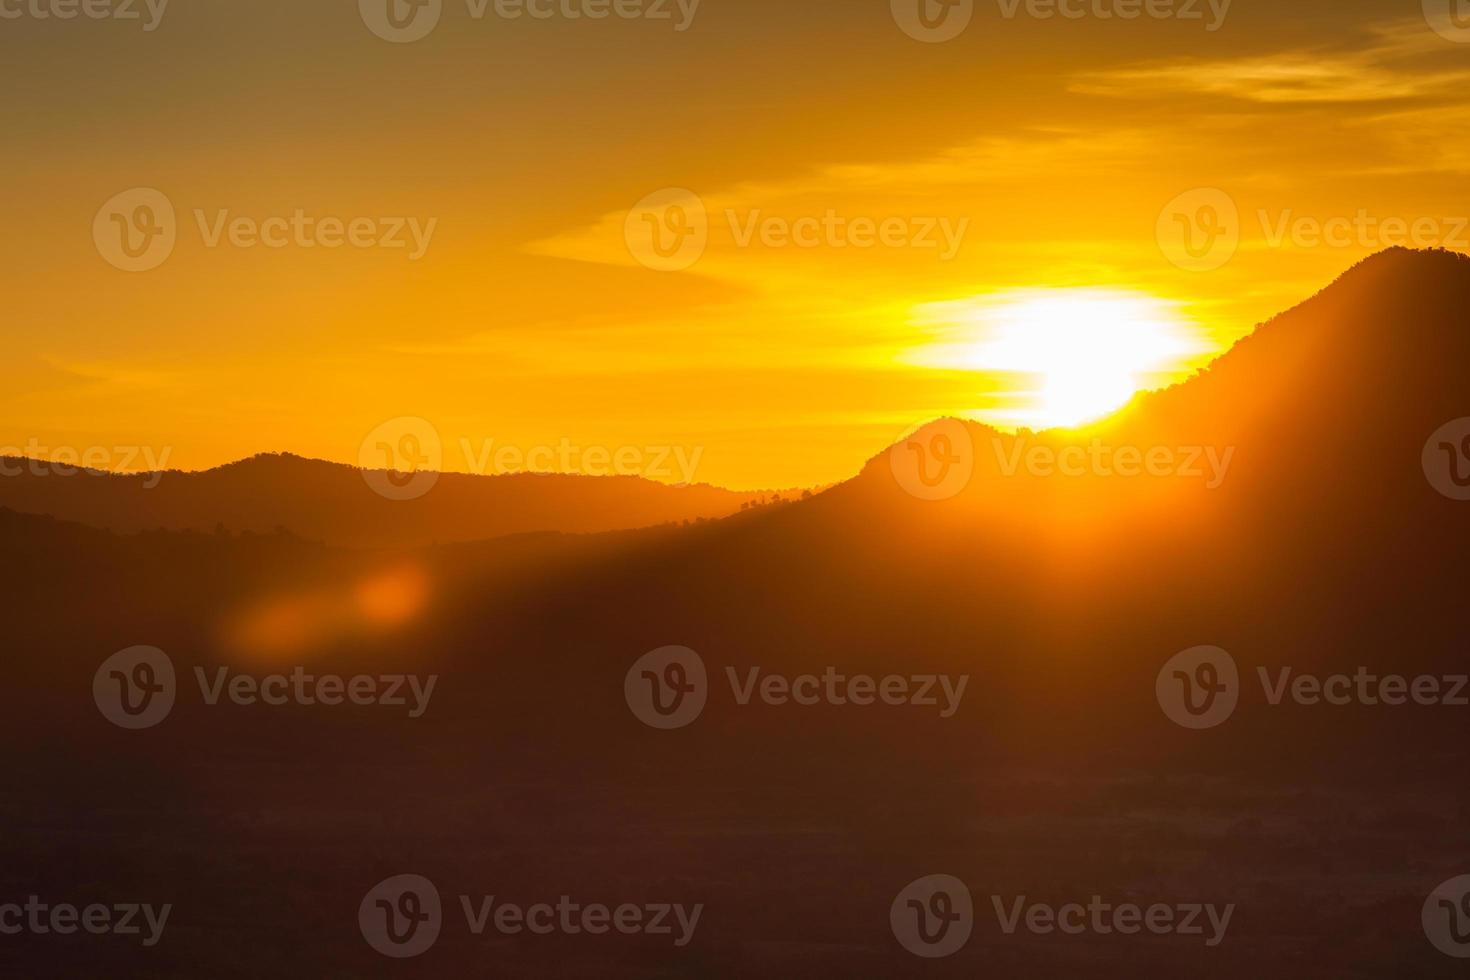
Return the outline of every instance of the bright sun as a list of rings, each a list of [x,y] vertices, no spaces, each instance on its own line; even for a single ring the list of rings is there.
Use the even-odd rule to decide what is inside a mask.
[[[1016,405],[978,413],[995,424],[1043,429],[1076,426],[1112,413],[1158,376],[1186,371],[1190,359],[1208,350],[1194,326],[1178,313],[1177,304],[1142,293],[1119,290],[1074,288],[1020,290],[921,307],[920,319],[937,330],[937,342],[917,351],[915,360],[928,366],[1002,373],[1016,376],[1019,383],[1012,393]]]

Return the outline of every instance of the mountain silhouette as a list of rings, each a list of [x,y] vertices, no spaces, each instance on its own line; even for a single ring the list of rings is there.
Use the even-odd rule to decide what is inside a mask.
[[[80,526],[76,502],[54,507],[67,519],[0,511],[10,561],[1,572],[16,688],[29,692],[4,715],[10,891],[122,890],[173,895],[185,865],[192,881],[167,945],[146,961],[153,975],[183,977],[217,954],[221,922],[297,950],[302,971],[373,976],[383,965],[354,932],[351,914],[371,884],[407,869],[436,881],[446,898],[479,888],[520,901],[643,899],[706,903],[699,943],[677,954],[659,943],[479,942],[448,934],[422,963],[437,976],[480,969],[488,953],[507,975],[748,976],[775,969],[813,977],[922,976],[1453,976],[1460,967],[1425,943],[1419,911],[1431,888],[1469,868],[1463,707],[1270,704],[1256,673],[1466,675],[1463,587],[1470,507],[1439,490],[1424,463],[1434,432],[1470,412],[1470,260],[1452,253],[1394,250],[1368,258],[1312,299],[1263,325],[1200,374],[1082,430],[1006,433],[963,420],[933,420],[825,493],[712,521],[594,534],[538,533],[452,543],[439,507],[462,515],[480,484],[381,510],[370,500],[337,525],[322,511],[362,477],[341,467],[341,492],[292,500],[320,538],[441,543],[387,554],[347,550],[290,535],[121,534]],[[364,708],[206,706],[195,691],[156,730],[121,733],[98,715],[89,692],[99,663],[135,643],[166,650],[188,692],[193,668],[438,674],[434,707],[416,722]],[[1120,947],[1116,936],[1003,935],[989,917],[992,894],[1042,900],[1237,903],[1230,940],[1208,951],[1178,935]],[[764,674],[967,675],[967,695],[952,718],[918,706],[740,703],[725,678]],[[978,912],[975,936],[959,956],[921,964],[886,938],[889,902],[907,881],[941,871],[968,882]],[[708,705],[687,729],[655,731],[630,712],[624,680],[642,654],[672,644],[696,651],[710,675]],[[1220,728],[1186,731],[1162,711],[1156,682],[1172,656],[1202,644],[1226,650],[1240,669],[1240,706]],[[191,490],[194,509],[168,512],[205,530],[237,496]],[[90,500],[92,523],[157,523],[156,514]],[[486,518],[494,529],[565,526],[552,509]],[[49,964],[76,973],[116,961],[81,943]],[[1215,448],[1219,480],[1182,473],[1179,450]],[[1119,473],[1122,449],[1176,453],[1152,472]],[[105,492],[128,481],[43,480],[31,493]],[[268,968],[258,945],[242,939],[230,951],[242,977]],[[416,599],[384,617],[377,584],[405,581]],[[293,513],[277,502],[237,512],[281,524]],[[289,488],[291,482],[215,474],[196,479]],[[41,815],[59,798],[79,817],[61,827]],[[366,514],[412,528],[362,533]],[[583,485],[526,477],[527,490]],[[243,466],[323,467],[270,458]]]
[[[674,486],[638,477],[598,477],[530,473],[487,476],[445,473],[421,497],[393,500],[375,493],[357,468],[284,454],[265,454],[206,471],[124,475],[72,470],[59,475],[48,462],[0,458],[6,476],[0,479],[0,506],[124,532],[154,529],[270,533],[283,529],[302,537],[342,546],[416,546],[539,531],[588,533],[728,516],[769,494],[730,491],[702,484]]]

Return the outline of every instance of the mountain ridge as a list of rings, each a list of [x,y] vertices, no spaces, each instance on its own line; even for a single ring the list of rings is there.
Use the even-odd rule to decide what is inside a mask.
[[[770,499],[772,492],[733,491],[702,483],[675,486],[637,476],[593,476],[552,473],[469,474],[449,472],[436,474],[431,489],[414,499],[395,500],[376,494],[368,479],[387,472],[283,453],[266,452],[201,471],[170,470],[123,474],[69,467],[23,457],[0,457],[0,506],[31,514],[43,514],[121,532],[149,530],[274,532],[281,528],[305,538],[351,547],[413,547],[439,542],[480,540],[531,532],[591,533],[721,518]]]

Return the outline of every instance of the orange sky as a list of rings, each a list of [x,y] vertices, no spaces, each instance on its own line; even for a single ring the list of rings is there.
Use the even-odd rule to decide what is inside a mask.
[[[449,469],[473,469],[464,449],[497,445],[699,450],[697,480],[743,488],[809,485],[842,479],[916,421],[951,413],[1004,422],[1028,403],[1037,378],[934,353],[956,349],[956,325],[935,312],[983,308],[999,294],[1069,286],[1158,298],[1199,348],[1175,355],[1147,380],[1163,384],[1397,237],[1395,220],[1424,242],[1469,248],[1465,87],[1470,31],[1432,30],[1417,2],[1234,3],[1217,31],[1190,19],[1006,16],[1010,3],[977,3],[968,29],[946,43],[917,42],[900,30],[887,1],[702,0],[684,31],[672,20],[472,17],[463,0],[445,0],[440,24],[422,40],[396,45],[373,35],[352,4],[169,5],[153,31],[123,20],[1,19],[5,187],[8,383],[0,392],[0,447],[147,447],[190,469],[273,449],[357,463],[365,435],[399,415],[430,420]],[[157,188],[175,212],[173,253],[149,272],[122,272],[100,252],[93,224],[105,202],[134,187]],[[644,266],[626,234],[643,226],[637,204],[666,187],[692,191],[709,222],[699,261],[673,272]],[[1166,239],[1177,217],[1205,221],[1203,187],[1223,190],[1233,254],[1191,258]],[[331,216],[369,242],[404,223],[405,248],[324,246]],[[254,243],[229,220],[278,218],[279,248]],[[1310,222],[1338,219],[1329,242],[1315,242]],[[961,320],[983,347],[988,319]]]

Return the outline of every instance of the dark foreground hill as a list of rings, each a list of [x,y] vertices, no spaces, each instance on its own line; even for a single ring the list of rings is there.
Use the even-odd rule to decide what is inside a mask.
[[[1374,258],[1221,358],[1205,376],[1140,400],[1115,420],[1084,433],[999,435],[976,425],[942,423],[875,459],[857,478],[814,499],[690,527],[583,536],[548,534],[364,555],[281,536],[115,535],[30,516],[0,513],[13,707],[5,714],[0,893],[175,903],[168,937],[154,950],[27,939],[9,947],[29,975],[256,976],[273,969],[314,976],[943,976],[1451,977],[1464,969],[1426,940],[1420,914],[1433,887],[1469,870],[1466,705],[1271,700],[1257,674],[1437,677],[1443,693],[1470,668],[1462,606],[1470,505],[1445,496],[1432,433],[1470,410],[1470,262],[1444,253],[1391,252]],[[518,902],[703,902],[700,929],[685,948],[652,936],[470,935],[457,904],[462,893]],[[208,704],[192,671],[287,672],[300,665],[316,673],[437,675],[434,697],[420,717],[383,706]],[[1019,898],[1045,903],[1234,904],[1231,928],[1216,946],[1192,935],[1005,932],[991,906]],[[376,882],[406,872],[434,880],[446,902],[445,930],[433,948],[412,961],[381,958],[358,934],[357,905]],[[751,668],[766,674],[968,678],[957,705],[740,702]],[[960,954],[930,962],[904,951],[889,928],[889,906],[906,883],[933,873],[962,878],[976,901],[975,933]],[[93,704],[93,675],[107,656],[139,643],[165,650],[181,678],[176,707],[156,728],[123,732]],[[658,731],[634,714],[624,681],[640,656],[673,643],[696,651],[708,672],[707,705],[687,727]],[[1159,690],[1170,658],[1199,644],[1221,647],[1238,667],[1238,708],[1214,728],[1189,729],[1171,721]],[[1017,444],[1088,451],[1080,472],[1013,460]],[[1181,472],[1178,451],[1211,447],[1231,461],[1216,483]],[[1123,476],[1117,451],[1175,450],[1175,468]],[[929,486],[906,467],[927,453],[930,479],[969,458],[969,479]]]

